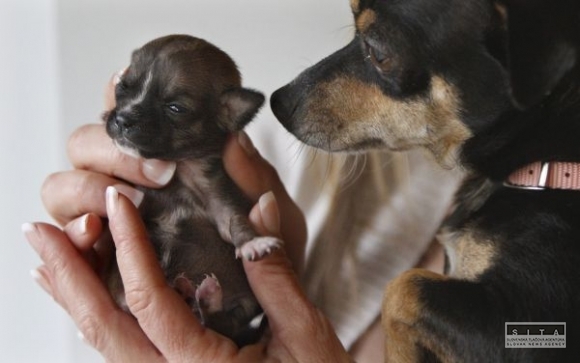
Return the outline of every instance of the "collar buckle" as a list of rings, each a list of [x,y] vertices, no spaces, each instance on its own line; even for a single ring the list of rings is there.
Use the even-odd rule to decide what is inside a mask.
[[[540,173],[537,183],[538,184],[534,183],[534,185],[520,185],[514,184],[508,181],[504,181],[503,185],[511,188],[525,190],[545,190],[547,185],[549,169],[550,169],[550,162],[544,161],[546,162],[541,162]]]

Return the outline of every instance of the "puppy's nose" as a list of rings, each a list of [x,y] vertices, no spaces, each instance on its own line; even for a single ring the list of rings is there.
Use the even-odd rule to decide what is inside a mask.
[[[129,118],[122,114],[117,114],[115,118],[115,123],[119,129],[124,130],[131,129],[134,125],[136,123]]]

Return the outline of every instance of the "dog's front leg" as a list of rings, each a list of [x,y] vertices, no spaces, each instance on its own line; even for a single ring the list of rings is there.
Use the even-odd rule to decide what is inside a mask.
[[[449,363],[454,362],[497,362],[503,359],[504,350],[500,344],[504,321],[509,318],[502,315],[496,301],[490,297],[489,288],[478,282],[452,278],[422,269],[412,269],[395,278],[387,287],[383,303],[382,320],[386,341],[386,361],[398,363],[433,362]],[[480,332],[497,332],[501,338],[496,335],[487,336]]]
[[[386,349],[385,362],[409,363],[422,362],[424,351],[425,332],[422,330],[421,323],[424,305],[421,300],[421,281],[427,279],[444,280],[444,276],[421,269],[414,269],[404,273],[392,281],[387,287],[383,303],[382,316],[382,322],[385,334],[385,345]]]
[[[249,260],[256,260],[268,254],[273,250],[281,247],[283,243],[279,238],[268,236],[259,236],[251,226],[247,216],[246,208],[239,207],[235,200],[226,200],[226,198],[214,198],[211,204],[210,210],[214,217],[219,232],[222,238],[227,241],[232,243],[236,248],[236,256],[245,258]]]

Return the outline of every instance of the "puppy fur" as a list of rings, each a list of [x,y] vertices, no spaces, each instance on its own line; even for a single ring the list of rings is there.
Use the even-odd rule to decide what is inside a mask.
[[[140,210],[168,282],[182,295],[205,325],[233,339],[241,345],[255,340],[259,335],[247,325],[260,312],[260,308],[247,282],[239,256],[249,259],[257,259],[282,244],[277,238],[256,236],[247,219],[251,205],[224,170],[221,157],[222,149],[230,133],[240,131],[256,114],[265,100],[261,93],[241,87],[241,78],[234,62],[227,54],[206,41],[186,35],[172,35],[153,40],[134,52],[129,66],[116,86],[116,107],[105,115],[107,133],[122,150],[142,157],[177,161],[177,168],[173,180],[163,189],[142,189],[145,194]],[[123,290],[118,280],[113,284],[114,296],[123,304]]]
[[[520,362],[571,361],[580,355],[580,348],[572,342],[566,349],[504,349],[504,322],[567,322],[569,328],[580,324],[580,273],[576,267],[580,263],[579,226],[580,192],[563,190],[523,191],[502,185],[511,173],[533,161],[580,161],[577,141],[580,136],[580,72],[577,64],[580,4],[564,0],[551,3],[546,1],[436,0],[389,1],[351,0],[357,33],[350,44],[303,72],[294,81],[272,94],[271,103],[275,115],[290,132],[307,144],[333,152],[363,152],[376,149],[405,150],[423,146],[445,167],[461,166],[468,175],[456,198],[456,208],[440,232],[448,256],[445,276],[419,269],[408,271],[391,282],[386,291],[382,316],[386,339],[386,362]],[[579,341],[576,331],[568,329],[568,342]],[[535,26],[532,35],[528,41],[521,40],[528,29]],[[538,54],[540,61],[527,59],[528,54]]]

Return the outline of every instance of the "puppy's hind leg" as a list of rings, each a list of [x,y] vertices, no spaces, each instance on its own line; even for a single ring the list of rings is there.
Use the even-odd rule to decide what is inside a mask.
[[[404,273],[395,279],[388,285],[383,303],[382,320],[386,342],[386,362],[408,363],[425,362],[491,362],[500,361],[502,357],[493,357],[488,353],[502,351],[502,347],[494,346],[493,340],[501,336],[504,324],[498,320],[493,304],[482,285],[476,282],[457,280],[422,269],[414,269]],[[498,334],[489,338],[484,335],[492,330]]]
[[[231,217],[230,228],[232,242],[236,248],[236,257],[243,257],[250,261],[257,260],[269,254],[274,250],[281,248],[284,242],[278,238],[270,236],[258,236],[251,226],[246,218],[240,215],[236,215]]]

